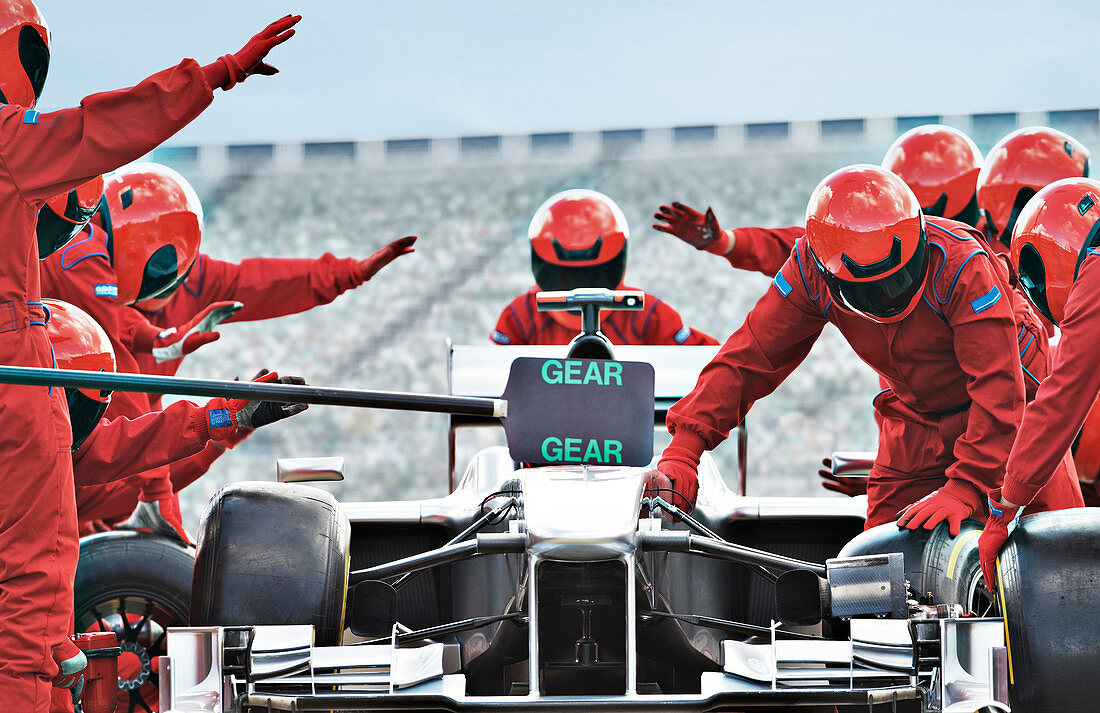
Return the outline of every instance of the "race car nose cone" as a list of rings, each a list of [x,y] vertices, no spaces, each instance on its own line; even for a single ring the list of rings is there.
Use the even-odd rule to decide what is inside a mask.
[[[645,481],[646,469],[585,466],[556,466],[525,470],[524,501],[529,551],[549,559],[574,560],[601,560],[614,558],[634,549],[640,503]]]

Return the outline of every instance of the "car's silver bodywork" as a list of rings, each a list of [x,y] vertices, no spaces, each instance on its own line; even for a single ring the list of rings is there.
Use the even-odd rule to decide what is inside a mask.
[[[818,638],[790,639],[776,620],[774,596],[765,577],[729,560],[653,546],[660,533],[687,529],[658,516],[639,518],[647,469],[577,466],[518,468],[502,446],[479,451],[449,496],[429,500],[342,504],[352,527],[352,568],[379,565],[364,543],[389,555],[383,561],[439,546],[477,520],[500,492],[521,502],[508,519],[485,530],[522,536],[522,550],[446,564],[444,575],[421,575],[416,583],[432,603],[407,613],[424,625],[509,613],[513,618],[411,648],[397,645],[398,626],[387,641],[313,649],[308,629],[253,627],[244,669],[224,663],[227,631],[215,626],[171,631],[161,711],[236,711],[251,706],[276,710],[382,710],[431,708],[449,710],[708,710],[735,706],[779,709],[793,705],[848,705],[921,700],[925,711],[1009,710],[1000,691],[1004,640],[1001,619],[935,619],[935,644],[921,639],[909,618],[851,617],[850,635],[820,639],[821,625],[802,631]],[[823,563],[863,527],[865,499],[751,497],[730,489],[709,457],[703,456],[695,518],[708,539],[751,546],[784,556]],[[455,348],[449,354],[451,392],[463,395],[498,395],[512,357],[560,355],[560,348]],[[616,357],[655,364],[658,406],[688,391],[714,348],[616,348]],[[515,659],[516,649],[502,630],[526,637],[525,661],[507,664],[505,689],[487,694],[471,672],[504,649]],[[677,655],[691,657],[694,681],[661,688],[646,678],[662,655]],[[607,630],[622,640],[595,642],[588,629],[593,610],[622,620]],[[610,594],[594,587],[590,603],[572,593],[586,589],[560,578],[586,576],[591,565],[594,582],[615,582]],[[562,660],[559,630],[576,628],[571,611],[581,612],[575,661]],[[599,668],[597,687],[618,687],[614,692],[576,693],[568,688]],[[741,622],[762,627],[757,637],[718,628],[713,622]],[[932,645],[931,659],[914,655]],[[936,661],[926,671],[918,661]]]

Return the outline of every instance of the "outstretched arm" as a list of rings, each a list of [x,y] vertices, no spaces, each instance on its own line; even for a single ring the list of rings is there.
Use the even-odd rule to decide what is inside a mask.
[[[143,156],[197,117],[212,102],[212,89],[217,86],[230,87],[213,66],[228,66],[223,58],[205,69],[189,58],[174,67],[155,74],[133,87],[90,95],[78,107],[45,113],[10,105],[0,106],[0,173],[15,185],[25,202],[34,207],[95,177]],[[299,18],[285,18],[259,35],[234,57],[241,63],[254,61],[242,74],[227,69],[227,74],[241,79],[251,73],[268,73],[261,60],[271,48],[294,33],[288,28]],[[270,30],[277,25],[285,28],[271,36]]]

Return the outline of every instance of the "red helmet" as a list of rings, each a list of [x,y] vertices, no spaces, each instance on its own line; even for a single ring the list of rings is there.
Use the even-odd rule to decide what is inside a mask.
[[[109,236],[109,245],[118,282],[120,304],[132,304],[141,300],[169,295],[184,281],[199,252],[203,223],[203,211],[197,195],[187,180],[170,168],[152,163],[135,163],[107,176],[104,191],[106,210],[97,214]]]
[[[76,306],[55,299],[42,299],[50,315],[47,321],[47,332],[58,368],[114,372],[116,368],[114,352],[110,340],[100,325],[88,314]],[[74,451],[82,443],[99,421],[110,400],[110,391],[87,389],[66,388],[66,393],[73,436]]]
[[[974,142],[958,129],[944,125],[932,124],[914,128],[901,135],[886,152],[882,166],[900,176],[914,193],[925,214],[951,218],[975,226],[978,220],[976,184],[983,158]]]
[[[85,227],[95,212],[103,195],[104,181],[102,176],[98,176],[68,192],[49,199],[38,214],[36,228],[39,259],[43,259],[54,251],[59,249]]]
[[[1030,127],[1017,130],[1004,137],[989,151],[978,177],[977,190],[978,207],[986,220],[985,230],[990,241],[999,239],[1009,246],[1017,217],[1028,200],[1042,187],[1063,178],[1088,176],[1089,151],[1073,138],[1057,130],[1045,127]]]
[[[3,103],[33,108],[42,91],[47,74],[50,56],[50,33],[45,21],[32,0],[0,0],[0,96]]]
[[[552,291],[570,290],[580,287],[602,287],[615,290],[621,283],[625,273],[629,229],[623,213],[613,201],[602,193],[585,189],[572,189],[551,196],[536,210],[528,231],[531,247],[532,268],[536,282],[541,290]]]
[[[880,323],[896,322],[908,315],[920,300],[927,267],[924,219],[916,196],[898,176],[878,166],[862,164],[840,169],[823,179],[811,195],[806,212],[806,239],[809,250],[826,281],[832,298],[841,308]]]
[[[1026,205],[1020,213],[1011,242],[1010,258],[1019,276],[1020,283],[1029,299],[1048,319],[1057,324],[1062,320],[1067,297],[1080,265],[1090,249],[1100,246],[1100,181],[1086,178],[1067,178],[1055,182],[1041,189]]]

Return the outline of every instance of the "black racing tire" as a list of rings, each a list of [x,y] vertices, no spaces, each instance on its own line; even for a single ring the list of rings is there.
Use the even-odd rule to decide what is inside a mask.
[[[276,625],[313,624],[317,646],[337,645],[342,636],[349,561],[350,524],[332,494],[306,485],[275,483],[236,483],[224,487],[213,497],[201,521],[189,617],[192,626]]]
[[[878,526],[858,535],[841,550],[841,557],[898,552],[903,553],[905,576],[917,598],[929,598],[935,604],[961,605],[965,612],[996,616],[992,611],[992,599],[982,584],[977,546],[982,524],[974,519],[963,520],[958,537],[951,537],[947,523],[942,523],[933,530],[914,530],[900,529],[893,523]]]
[[[1100,588],[1100,508],[1082,508],[1025,515],[1000,554],[1000,576],[1003,583],[1003,599],[999,598],[1006,619],[1011,667],[1011,708],[1037,713],[1091,710],[1100,698],[1100,677],[1096,673],[1095,658],[1096,642],[1100,640],[1100,620],[1097,616],[1097,592]]]
[[[169,626],[187,626],[192,574],[195,558],[194,548],[160,536],[147,533],[115,531],[82,538],[74,585],[75,632],[114,631],[118,637],[122,651],[119,660],[119,696],[116,710],[120,713],[156,711],[159,703],[159,676],[155,664],[156,657],[166,654],[166,631]]]

